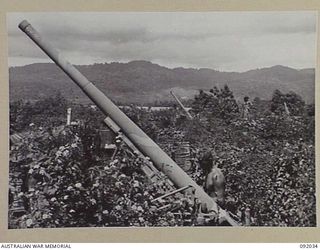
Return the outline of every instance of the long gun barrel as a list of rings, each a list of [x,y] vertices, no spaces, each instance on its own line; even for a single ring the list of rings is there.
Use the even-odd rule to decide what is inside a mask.
[[[182,109],[186,114],[189,120],[192,120],[193,118],[189,112],[184,106],[178,98],[174,93],[173,91],[170,91],[171,94]]]
[[[19,24],[19,28],[29,36],[54,62],[67,74],[98,107],[105,115],[110,117],[115,122],[119,125],[124,134],[128,137],[143,154],[150,157],[157,169],[167,175],[172,182],[179,188],[190,186],[194,187],[195,191],[195,196],[208,211],[212,211],[217,214],[217,218],[222,214],[222,218],[225,211],[219,208],[215,201],[199,186],[151,139],[132,121],[101,91],[97,88],[72,65],[63,57],[59,51],[54,48],[46,41],[39,34],[31,25],[28,21],[24,20]],[[224,218],[232,225],[237,225],[234,221]]]
[[[290,112],[286,103],[287,102],[284,102],[284,106],[286,114],[286,115],[290,116]]]

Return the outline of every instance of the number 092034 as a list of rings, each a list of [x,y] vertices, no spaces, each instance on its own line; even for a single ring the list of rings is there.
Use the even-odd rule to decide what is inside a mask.
[[[311,249],[318,248],[318,245],[314,243],[310,244],[304,243],[305,244],[300,244],[300,248],[305,249]]]

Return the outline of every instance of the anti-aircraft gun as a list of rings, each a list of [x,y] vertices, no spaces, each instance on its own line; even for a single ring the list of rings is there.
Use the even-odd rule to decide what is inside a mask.
[[[238,223],[230,217],[229,213],[219,207],[217,203],[194,181],[151,139],[128,117],[102,92],[97,88],[72,65],[63,57],[59,51],[54,48],[46,41],[39,34],[31,25],[28,21],[24,20],[19,24],[19,28],[31,38],[56,64],[74,81],[91,100],[95,103],[97,107],[119,127],[121,131],[134,145],[142,154],[149,157],[157,169],[167,176],[178,189],[185,189],[185,192],[188,192],[190,185],[193,189],[194,196],[200,201],[203,211],[212,214],[217,222],[234,226],[238,226]]]
[[[184,105],[182,103],[174,93],[173,91],[170,91],[171,95],[173,96],[175,100],[183,111],[184,111],[186,115],[189,120],[193,120],[193,119],[192,115],[191,115],[186,107],[184,107]]]

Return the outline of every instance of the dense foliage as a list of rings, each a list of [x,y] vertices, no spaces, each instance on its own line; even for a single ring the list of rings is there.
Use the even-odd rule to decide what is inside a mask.
[[[19,197],[23,202],[25,212],[19,216],[10,215],[9,228],[41,227],[110,226],[174,226],[199,225],[196,203],[189,197],[177,196],[163,206],[169,205],[170,209],[160,209],[161,205],[152,203],[153,199],[165,193],[161,188],[161,183],[152,183],[140,172],[144,161],[136,157],[122,144],[118,144],[118,152],[113,156],[104,154],[97,145],[96,140],[103,116],[92,108],[73,105],[75,119],[83,121],[81,126],[72,129],[64,126],[67,106],[71,105],[58,98],[41,100],[38,104],[22,103],[12,103],[10,107],[11,134],[19,133],[24,139],[21,143],[13,144],[10,153],[10,208],[14,207],[14,197]],[[292,93],[278,95],[270,102],[254,99],[251,119],[242,119],[241,114],[241,104],[237,103],[227,86],[222,89],[212,89],[211,94],[200,92],[194,100],[192,113],[196,118],[189,122],[179,109],[157,110],[139,109],[135,107],[125,108],[124,112],[128,115],[172,157],[172,147],[182,141],[190,142],[194,166],[187,173],[202,186],[204,179],[204,171],[199,164],[205,152],[212,151],[213,159],[226,176],[226,209],[237,216],[243,221],[245,212],[250,210],[252,226],[316,226],[315,195],[315,157],[314,118],[311,106],[305,107],[298,96]],[[284,115],[275,109],[276,104],[280,105],[284,97],[293,116]],[[18,179],[23,181],[21,189],[17,188]],[[29,126],[28,122],[32,122],[35,126]]]
[[[301,97],[294,92],[290,92],[286,94],[284,94],[280,91],[279,90],[275,90],[272,97],[271,110],[273,112],[278,114],[282,114],[285,113],[285,109],[287,108],[289,114],[296,115],[302,115],[304,111],[304,109],[305,103]]]

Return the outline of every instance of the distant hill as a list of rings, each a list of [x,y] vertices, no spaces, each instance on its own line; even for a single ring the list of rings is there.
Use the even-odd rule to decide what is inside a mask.
[[[305,69],[299,70],[279,65],[268,68],[256,69],[241,73],[233,72],[222,72],[210,69],[202,68],[203,69],[181,68],[170,69],[147,61],[133,61],[128,63],[111,63],[76,66],[82,73],[109,97],[114,100],[126,103],[151,103],[155,101],[167,100],[171,100],[172,98],[169,92],[172,88],[179,96],[186,98],[191,98],[197,93],[199,89],[209,89],[214,86],[223,87],[224,83],[228,85],[234,93],[237,99],[243,98],[246,94],[252,98],[257,97],[264,99],[270,99],[274,90],[278,89],[283,92],[293,91],[302,96],[305,101],[309,102],[314,102],[315,79],[315,73],[314,69]],[[38,63],[20,67],[12,67],[9,69],[10,85],[10,100],[12,101],[21,99],[34,100],[44,96],[54,95],[59,92],[63,94],[66,98],[83,103],[87,103],[88,99],[74,83],[53,63]]]

